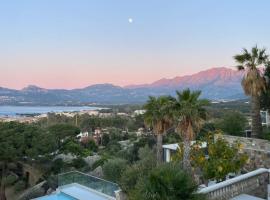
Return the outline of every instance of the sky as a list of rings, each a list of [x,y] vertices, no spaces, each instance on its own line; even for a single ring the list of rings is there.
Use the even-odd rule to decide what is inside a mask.
[[[232,56],[240,52],[243,47],[250,48],[256,44],[260,47],[270,48],[270,0],[264,0],[132,0],[12,0],[0,0],[0,87],[4,87],[20,89],[28,85],[35,85],[46,88],[82,88],[93,84],[108,83],[122,86],[134,84],[150,83],[159,79],[191,74],[196,72],[214,67],[231,67],[235,65]]]

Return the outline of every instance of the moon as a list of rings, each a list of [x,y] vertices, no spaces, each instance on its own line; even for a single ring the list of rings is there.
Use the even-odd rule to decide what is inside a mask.
[[[131,18],[129,18],[128,21],[129,23],[133,23],[133,19]]]

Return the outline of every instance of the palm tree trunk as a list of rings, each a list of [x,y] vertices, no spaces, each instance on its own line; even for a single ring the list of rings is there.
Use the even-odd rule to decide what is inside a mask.
[[[190,139],[189,141],[188,137],[184,137],[183,144],[184,145],[183,152],[183,166],[184,170],[185,170],[189,173],[191,173],[191,169],[190,156],[191,147],[190,146]]]
[[[262,132],[262,125],[260,111],[260,97],[258,96],[252,96],[251,99],[251,108],[252,114],[251,112],[252,122],[252,127],[251,125],[252,133],[252,137],[254,137],[256,138],[261,136]]]
[[[162,134],[158,134],[157,137],[157,164],[161,164],[163,159],[163,149],[162,151],[163,138]]]

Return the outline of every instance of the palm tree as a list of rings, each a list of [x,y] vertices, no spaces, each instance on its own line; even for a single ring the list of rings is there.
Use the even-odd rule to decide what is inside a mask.
[[[178,133],[182,136],[183,142],[183,168],[189,172],[191,172],[190,156],[190,152],[191,148],[190,145],[191,141],[195,138],[195,133],[202,127],[203,123],[207,116],[207,112],[205,106],[209,105],[209,101],[205,99],[199,99],[201,92],[199,91],[193,91],[193,92],[188,89],[181,92],[177,91],[177,96],[175,100],[174,107],[174,114],[176,121],[176,129]]]
[[[262,109],[270,111],[270,100],[269,102],[270,96],[270,62],[267,62],[264,74],[264,76],[266,79],[266,90],[261,96],[261,107]]]
[[[144,108],[146,111],[144,115],[144,119],[146,126],[152,128],[154,133],[157,137],[157,162],[159,165],[162,161],[162,144],[163,136],[170,127],[171,127],[172,123],[172,118],[169,111],[170,111],[168,108],[170,104],[171,101],[172,103],[172,98],[168,96],[162,96],[157,98],[155,97],[149,97],[149,99],[145,105],[144,104]]]
[[[252,128],[252,136],[257,137],[261,135],[262,129],[261,119],[260,112],[260,98],[261,94],[265,91],[266,85],[265,80],[260,71],[259,67],[264,65],[268,61],[268,56],[265,49],[260,49],[256,46],[251,49],[250,53],[245,47],[241,53],[234,56],[235,61],[239,64],[236,68],[240,71],[245,71],[245,74],[242,80],[242,86],[244,91],[246,95],[251,96],[251,107],[252,125],[251,130]]]

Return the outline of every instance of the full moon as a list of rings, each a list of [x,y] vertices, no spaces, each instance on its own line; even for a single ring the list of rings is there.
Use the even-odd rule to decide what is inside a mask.
[[[132,23],[133,21],[132,17],[131,19],[130,17],[128,20],[129,23]]]

